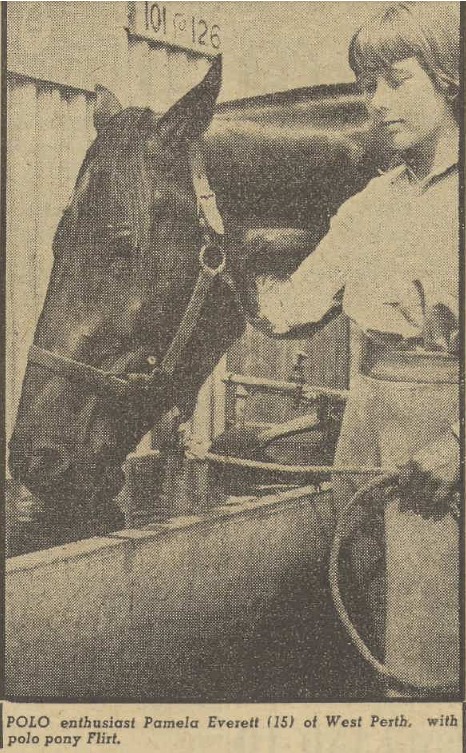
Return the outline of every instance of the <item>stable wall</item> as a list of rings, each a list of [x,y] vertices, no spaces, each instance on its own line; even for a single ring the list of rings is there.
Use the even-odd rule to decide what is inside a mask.
[[[224,57],[224,75],[220,101],[303,87],[347,82],[355,80],[347,61],[348,44],[354,32],[366,18],[389,3],[355,2],[206,2],[158,2],[161,11],[165,6],[170,13],[169,26],[176,12],[181,14],[175,22],[179,25],[186,21],[187,33],[178,33],[178,41],[189,41],[190,19],[205,20],[208,30],[202,41],[206,52],[213,52],[208,38],[213,24],[219,27],[220,50]],[[23,2],[9,4],[9,68],[35,75],[41,70],[42,77],[83,88],[92,89],[97,75],[102,83],[114,88],[123,97],[127,97],[127,84],[132,84],[133,76],[127,76],[125,28],[128,24],[127,6],[134,4],[123,2],[55,2],[39,3]],[[158,61],[152,56],[138,74],[147,79],[155,97],[166,91],[164,56],[160,55]],[[183,66],[183,54],[172,49],[172,54],[178,54]],[[190,66],[185,66],[184,76],[189,75]]]

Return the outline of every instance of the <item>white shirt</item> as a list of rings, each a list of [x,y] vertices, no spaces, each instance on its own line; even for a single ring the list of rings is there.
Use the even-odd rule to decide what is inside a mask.
[[[423,331],[425,309],[440,303],[446,305],[458,321],[459,249],[458,189],[458,171],[455,164],[436,170],[420,182],[404,164],[371,180],[365,189],[345,202],[331,221],[329,231],[316,248],[286,281],[263,277],[258,280],[259,316],[269,321],[275,333],[280,334],[295,326],[319,321],[332,306],[337,293],[344,289],[343,310],[364,332],[370,330],[401,335],[405,337],[420,337]]]

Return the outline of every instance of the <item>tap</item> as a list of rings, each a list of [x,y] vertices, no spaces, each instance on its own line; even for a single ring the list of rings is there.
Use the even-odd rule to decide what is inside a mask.
[[[296,382],[297,386],[295,397],[295,403],[296,407],[299,407],[301,403],[303,395],[303,387],[305,383],[304,363],[308,356],[305,352],[299,351],[294,355],[292,372],[290,378],[291,381]]]

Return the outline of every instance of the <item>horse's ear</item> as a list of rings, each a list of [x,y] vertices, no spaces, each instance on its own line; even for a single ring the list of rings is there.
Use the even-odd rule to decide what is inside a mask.
[[[117,98],[110,90],[98,84],[95,87],[95,95],[96,95],[94,107],[94,126],[97,132],[104,128],[111,118],[122,110],[122,106]]]
[[[213,117],[216,101],[221,87],[222,75],[222,62],[220,54],[215,59],[202,81],[194,87],[171,107],[159,120],[157,124],[157,131],[164,142],[171,144],[186,142],[190,142],[200,137],[207,129]]]

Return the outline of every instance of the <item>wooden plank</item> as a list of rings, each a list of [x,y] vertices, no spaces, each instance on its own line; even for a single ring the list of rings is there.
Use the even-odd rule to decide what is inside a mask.
[[[36,274],[36,221],[35,182],[36,156],[36,113],[37,109],[36,86],[30,82],[11,85],[8,118],[8,131],[9,137],[8,150],[9,164],[7,200],[7,274],[10,287],[10,312],[9,333],[13,339],[11,367],[8,374],[11,417],[16,411],[27,360],[28,348],[32,341],[36,321],[35,306]]]
[[[221,50],[222,30],[216,23],[216,19],[210,17],[210,13],[205,17],[208,6],[202,8],[202,18],[199,14],[198,4],[191,4],[170,2],[166,4],[154,3],[130,2],[129,25],[130,33],[136,37],[146,39],[157,43],[203,55],[215,56]]]
[[[212,378],[212,401],[213,411],[211,431],[211,439],[219,435],[225,430],[226,418],[226,386],[223,380],[226,374],[227,368],[227,357],[225,354],[220,360],[213,373]]]
[[[170,104],[174,103],[191,88],[189,84],[191,74],[190,59],[192,57],[183,51],[171,49],[168,52],[168,87],[170,100]]]
[[[196,55],[191,57],[192,61],[191,63],[194,77],[193,84],[197,82],[202,80],[211,65],[212,61],[204,56]]]
[[[128,66],[130,101],[131,106],[147,107],[152,97],[152,84],[150,74],[150,63],[148,43],[145,41],[129,38],[128,43]]]
[[[68,203],[71,193],[70,178],[70,157],[72,137],[69,126],[68,119],[68,103],[66,97],[61,91],[60,104],[57,121],[58,134],[57,143],[59,158],[60,203],[60,207],[62,211]]]
[[[192,420],[192,442],[196,445],[207,445],[210,443],[211,435],[212,406],[212,397],[211,382],[212,378],[210,375],[204,383],[199,391],[196,406]]]
[[[37,154],[36,187],[37,215],[36,222],[37,244],[36,289],[36,316],[39,316],[43,303],[53,262],[52,243],[58,221],[60,217],[62,204],[59,159],[57,152],[57,143],[59,143],[59,130],[61,114],[61,101],[60,92],[55,88],[41,88],[38,92],[37,127]]]
[[[211,60],[205,57],[195,54],[186,53],[186,59],[188,70],[188,74],[186,80],[186,89],[188,90],[193,87],[201,81],[207,72],[212,62]]]
[[[69,181],[73,189],[78,173],[85,156],[89,143],[89,139],[87,129],[87,107],[86,96],[80,93],[78,94],[71,93],[67,96],[68,106],[68,126],[72,135],[72,142],[70,151],[69,166]]]
[[[64,210],[72,195],[78,171],[84,157],[88,143],[85,95],[79,94],[65,93],[61,100],[61,119],[60,123],[61,135],[61,148],[60,165],[62,192],[61,206]]]
[[[156,113],[161,114],[165,113],[171,103],[169,77],[169,71],[168,52],[166,48],[160,47],[149,46],[149,63],[148,67],[151,75],[151,97],[148,103]]]

